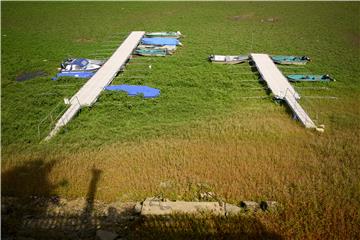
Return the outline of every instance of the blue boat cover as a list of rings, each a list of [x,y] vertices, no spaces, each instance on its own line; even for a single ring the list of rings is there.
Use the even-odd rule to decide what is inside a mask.
[[[142,44],[149,45],[162,45],[160,46],[168,45],[173,46],[180,45],[180,41],[178,39],[170,38],[164,38],[156,37],[154,38],[142,38]]]
[[[92,72],[87,72],[83,71],[77,72],[72,71],[70,72],[64,72],[66,71],[58,73],[55,77],[52,78],[52,80],[56,80],[61,77],[66,77],[83,78],[90,78],[96,73]]]
[[[143,95],[145,99],[146,98],[154,98],[159,96],[160,94],[160,90],[155,88],[153,88],[146,86],[128,85],[122,84],[124,85],[112,85],[105,87],[105,90],[118,91],[123,91],[128,93],[128,97],[129,96]]]

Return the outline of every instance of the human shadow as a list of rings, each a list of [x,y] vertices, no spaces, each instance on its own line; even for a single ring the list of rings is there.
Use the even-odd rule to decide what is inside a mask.
[[[22,228],[24,218],[27,217],[43,213],[46,209],[49,201],[55,202],[58,201],[58,197],[54,194],[54,190],[61,185],[66,184],[66,180],[56,184],[54,184],[49,181],[49,176],[57,161],[45,161],[41,159],[37,159],[25,163],[24,165],[15,167],[6,171],[2,172],[1,176],[2,198],[2,209],[1,213],[2,217],[2,236],[17,236]]]
[[[94,167],[91,170],[91,176],[85,201],[80,199],[69,201],[57,198],[52,192],[62,183],[52,184],[49,180],[49,176],[56,163],[55,161],[47,162],[40,160],[36,160],[2,173],[3,195],[16,197],[20,200],[19,204],[12,206],[10,200],[4,209],[2,204],[2,235],[11,239],[19,237],[29,237],[39,239],[96,239],[99,230],[110,232],[119,238],[132,239],[282,239],[279,235],[270,231],[257,219],[252,215],[220,216],[203,214],[195,215],[142,216],[134,211],[135,203],[102,204],[95,200],[98,186],[102,171]]]
[[[93,214],[94,208],[94,204],[96,192],[98,181],[100,180],[100,176],[102,172],[101,170],[97,169],[93,166],[92,171],[91,169],[92,174],[91,181],[90,181],[87,193],[86,200],[86,204],[81,215],[80,216],[81,224],[80,229],[81,227],[80,237],[84,238],[87,237],[95,236],[96,232],[96,222],[93,221],[94,217]]]

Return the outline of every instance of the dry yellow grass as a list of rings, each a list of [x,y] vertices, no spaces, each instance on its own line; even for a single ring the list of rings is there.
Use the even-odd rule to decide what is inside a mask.
[[[46,195],[57,194],[70,198],[86,196],[91,178],[92,167],[102,170],[96,193],[97,200],[114,201],[141,200],[148,196],[159,195],[175,199],[193,199],[198,197],[198,192],[204,190],[213,191],[227,201],[237,203],[242,200],[275,200],[281,202],[286,209],[283,213],[271,216],[258,216],[268,229],[289,238],[293,237],[320,238],[335,236],[350,238],[359,233],[360,168],[358,168],[360,156],[358,131],[345,132],[334,129],[330,132],[322,134],[304,130],[300,124],[294,124],[284,112],[269,112],[264,114],[247,112],[235,114],[224,120],[217,119],[186,130],[179,137],[165,137],[123,144],[116,144],[98,149],[69,154],[15,155],[10,156],[3,164],[2,169],[3,192],[15,195],[34,194]],[[30,162],[38,162],[31,167]],[[20,171],[22,175],[13,174]],[[359,125],[354,123],[355,129]],[[42,184],[47,186],[38,187]]]

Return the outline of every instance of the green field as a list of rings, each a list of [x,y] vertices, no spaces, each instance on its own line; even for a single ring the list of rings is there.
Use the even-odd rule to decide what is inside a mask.
[[[360,4],[356,2],[293,2],[264,3],[260,2],[105,2],[66,2],[1,2],[1,74],[2,196],[57,195],[68,199],[85,197],[90,180],[93,166],[102,171],[95,198],[102,201],[139,201],[148,196],[159,195],[173,199],[195,200],[202,185],[228,202],[237,203],[242,200],[276,200],[284,205],[284,211],[276,215],[258,217],[266,228],[285,238],[327,239],[332,238],[348,239],[358,237],[360,226],[360,103]],[[60,62],[67,57],[108,57],[130,31],[134,30],[153,31],[181,31],[184,36],[181,40],[183,44],[174,55],[163,58],[135,58],[123,73],[113,83],[142,84],[161,89],[161,96],[155,99],[128,97],[124,94],[103,92],[95,105],[81,110],[77,117],[50,142],[41,142],[51,128],[51,119],[66,108],[62,98],[73,96],[86,80],[70,79],[50,80],[56,73]],[[206,58],[211,54],[237,55],[252,52],[287,55],[308,55],[313,60],[303,68],[279,67],[285,73],[331,74],[337,82],[323,83],[298,83],[294,85],[303,98],[299,101],[316,123],[325,125],[325,133],[320,133],[304,129],[300,123],[293,120],[290,112],[285,105],[275,103],[248,64],[228,66],[210,64]],[[21,74],[42,71],[49,75],[20,82],[16,80]]]

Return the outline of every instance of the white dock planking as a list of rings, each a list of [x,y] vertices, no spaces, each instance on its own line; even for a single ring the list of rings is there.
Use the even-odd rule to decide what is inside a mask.
[[[306,128],[316,128],[315,124],[297,101],[300,97],[299,95],[291,85],[286,78],[276,66],[275,64],[267,54],[258,54],[252,53],[251,57],[255,64],[262,78],[267,84],[269,88],[274,94],[276,98],[281,99],[286,101],[291,109]]]
[[[302,123],[306,128],[317,128],[315,124],[308,115],[297,101],[295,97],[292,94],[288,93],[285,97],[285,101],[287,102],[289,106],[296,115],[297,117]]]
[[[263,80],[265,80],[270,90],[272,91],[276,98],[280,99],[284,99],[285,95],[289,92],[294,95],[296,99],[300,99],[300,97],[296,91],[277,67],[270,57],[266,54],[258,54],[252,53],[251,56],[252,60],[254,61],[259,72]]]
[[[57,122],[54,128],[46,138],[45,140],[49,140],[59,131],[61,127],[65,126],[77,113],[83,106],[90,106],[95,103],[100,94],[104,87],[110,84],[122,66],[124,66],[132,53],[139,43],[145,32],[141,31],[133,31],[118,48],[113,54],[100,69],[96,72],[94,76],[87,81],[82,87],[70,100],[70,106],[67,110]]]

